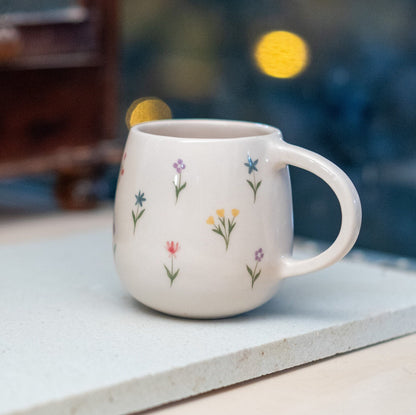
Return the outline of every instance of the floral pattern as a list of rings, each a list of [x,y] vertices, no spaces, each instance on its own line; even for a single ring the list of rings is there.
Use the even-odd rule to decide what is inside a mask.
[[[117,179],[117,186],[125,172],[125,168],[124,166],[127,155],[126,151],[125,153],[124,151],[123,156],[120,165],[118,178]]]
[[[239,215],[240,211],[237,209],[231,209],[232,219],[226,218],[224,209],[217,209],[216,212],[218,219],[219,223],[217,225],[213,216],[209,216],[205,223],[213,226],[212,231],[216,233],[222,237],[225,242],[226,250],[227,252],[230,240],[231,231],[232,232],[236,225],[235,218]]]
[[[166,244],[166,249],[168,252],[171,259],[170,270],[164,263],[164,267],[166,271],[167,275],[170,280],[170,286],[172,287],[173,282],[176,278],[178,276],[180,269],[178,268],[175,272],[174,269],[174,257],[176,260],[176,253],[179,251],[180,247],[178,242],[171,241],[167,241]]]
[[[133,232],[133,234],[135,234],[136,226],[138,221],[141,217],[145,211],[145,208],[141,209],[143,206],[143,204],[146,200],[144,193],[139,190],[138,194],[134,195],[136,199],[135,206],[137,206],[136,211],[134,209],[131,211],[134,225]]]
[[[182,190],[186,187],[187,183],[185,181],[182,185],[182,172],[186,167],[182,159],[178,159],[177,161],[173,163],[173,167],[176,171],[179,174],[175,175],[175,179],[173,183],[175,188],[176,200],[175,204],[176,203],[178,202],[179,195]]]
[[[255,172],[258,171],[257,166],[258,160],[257,158],[254,162],[252,159],[250,155],[248,155],[247,158],[248,162],[243,164],[247,167],[248,167],[248,174],[253,176],[253,180],[252,181],[248,179],[246,180],[253,192],[254,198],[253,204],[254,203],[256,202],[257,192],[262,182],[262,180],[261,180],[257,182],[256,179]]]
[[[229,215],[227,215],[225,209],[221,208],[216,210],[216,215],[209,216],[205,222],[212,227],[212,231],[218,235],[224,240],[225,246],[225,250],[228,251],[231,235],[237,224],[236,218],[240,215],[240,209],[232,208]],[[163,264],[166,274],[170,281],[170,287],[172,287],[173,283],[180,273],[180,268],[175,268],[175,262],[180,247],[179,242],[167,241],[165,247],[168,253],[168,257],[170,261],[169,265]],[[249,154],[247,160],[244,164],[248,169],[248,173],[251,178],[246,180],[253,192],[253,203],[256,203],[257,192],[261,185],[262,181],[255,177],[258,170],[258,165],[259,159],[253,160]],[[140,190],[134,195],[135,199],[134,207],[131,212],[133,221],[133,235],[135,234],[137,223],[146,211],[144,205],[147,200],[144,191]],[[176,202],[177,204],[181,192],[185,189],[187,183],[182,181],[182,174],[186,167],[184,161],[179,158],[172,165],[176,172],[173,183],[175,190]],[[254,260],[255,262],[253,270],[247,263],[246,268],[251,280],[251,287],[254,288],[254,284],[260,276],[262,272],[261,263],[264,257],[264,252],[261,247],[254,252]],[[119,178],[124,175],[124,162],[126,158],[126,154],[124,152],[121,165]],[[113,235],[115,235],[115,223],[113,223]],[[116,250],[116,244],[114,243],[113,247],[114,255]]]
[[[124,164],[127,154],[128,153],[124,152],[121,164],[120,171],[120,176],[123,176],[125,171],[124,166]]]
[[[257,249],[254,254],[256,264],[255,265],[254,270],[253,270],[247,265],[246,264],[246,268],[251,278],[251,287],[253,288],[255,282],[259,277],[261,273],[262,270],[260,268],[257,272],[257,269],[264,256],[264,253],[262,248]]]

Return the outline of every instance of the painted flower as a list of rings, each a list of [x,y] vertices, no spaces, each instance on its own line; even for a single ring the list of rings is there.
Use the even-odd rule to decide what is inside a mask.
[[[259,262],[263,259],[264,256],[264,253],[262,249],[263,248],[259,248],[256,252],[255,250],[255,259],[258,263]]]
[[[136,200],[135,205],[140,205],[141,208],[143,203],[145,200],[146,202],[145,196],[144,198],[144,193],[143,193],[139,191],[139,192],[136,196],[135,194]]]
[[[133,226],[134,224],[133,230],[133,234],[135,234],[136,227],[138,221],[144,213],[146,209],[141,209],[143,204],[146,200],[144,193],[139,190],[138,192],[139,193],[134,195],[136,199],[135,204],[135,206],[137,206],[136,210],[132,209],[131,214],[132,212]]]
[[[186,168],[184,167],[186,167],[182,159],[178,159],[173,165],[173,166],[179,174],[180,173]]]
[[[176,252],[180,249],[179,244],[177,241],[176,244],[172,241],[171,242],[167,241],[166,244],[166,248],[169,253],[169,257],[173,257],[172,256],[176,258]]]
[[[216,210],[217,215],[222,218],[224,217],[224,211],[225,213],[224,209],[220,209]]]
[[[125,171],[124,167],[124,163],[126,158],[127,153],[125,151],[124,153],[121,161],[120,172],[120,176],[123,176]],[[120,180],[120,177],[119,178]]]
[[[180,194],[182,190],[184,190],[187,184],[186,182],[182,183],[182,172],[185,168],[186,167],[182,159],[178,159],[177,161],[173,163],[173,167],[179,175],[175,175],[175,177],[173,183],[175,190],[175,194],[176,198],[175,203],[179,202],[178,201],[179,195]]]
[[[171,288],[174,281],[178,275],[180,270],[179,268],[175,270],[174,269],[174,257],[176,260],[176,254],[180,248],[179,243],[177,242],[171,241],[167,241],[166,244],[166,249],[169,253],[169,258],[171,258],[170,268],[164,264],[163,263],[166,273],[166,274],[170,280],[170,286]]]
[[[260,277],[262,270],[260,269],[258,270],[259,263],[261,262],[264,256],[264,253],[262,248],[257,249],[254,254],[256,263],[254,269],[251,269],[247,264],[246,267],[247,271],[249,274],[251,278],[251,286],[253,289],[255,281]]]
[[[251,189],[252,189],[254,198],[253,201],[255,204],[256,200],[257,192],[260,186],[261,186],[262,180],[258,181],[257,181],[255,173],[258,170],[256,166],[258,162],[257,158],[254,162],[252,159],[250,155],[248,155],[247,158],[248,162],[243,164],[248,167],[248,174],[253,176],[251,181],[248,179],[246,180]]]
[[[205,223],[213,226],[212,231],[217,234],[221,236],[224,240],[226,249],[227,251],[229,245],[231,232],[232,232],[236,225],[235,219],[238,215],[240,211],[237,209],[231,209],[232,219],[225,216],[225,209],[217,209],[216,212],[218,216],[218,224],[216,224],[213,216],[209,216]]]
[[[250,175],[253,171],[258,171],[256,166],[258,162],[258,159],[254,161],[253,161],[249,155],[248,156],[248,162],[243,164],[249,168],[248,172]]]

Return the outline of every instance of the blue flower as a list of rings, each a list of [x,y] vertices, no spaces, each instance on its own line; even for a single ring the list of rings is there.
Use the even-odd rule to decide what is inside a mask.
[[[135,194],[136,200],[135,205],[139,204],[140,206],[141,208],[142,206],[143,202],[147,200],[145,199],[144,194],[144,192],[143,194],[140,190],[139,192],[136,196]]]
[[[249,172],[247,173],[251,174],[254,171],[258,171],[256,167],[257,163],[258,163],[258,159],[253,162],[253,161],[249,155],[248,156],[248,163],[245,163],[243,164],[249,168]]]

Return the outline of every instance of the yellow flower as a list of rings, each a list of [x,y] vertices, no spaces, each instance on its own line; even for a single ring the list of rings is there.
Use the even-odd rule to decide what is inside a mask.
[[[217,215],[222,218],[224,217],[224,209],[220,209],[216,210]]]
[[[232,216],[234,217],[239,216],[237,215],[241,212],[237,209],[232,209]]]
[[[212,225],[214,224],[214,220],[213,216],[210,216],[206,221],[207,224]]]

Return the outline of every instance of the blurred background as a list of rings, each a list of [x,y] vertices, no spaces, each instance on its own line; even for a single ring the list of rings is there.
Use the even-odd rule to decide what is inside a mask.
[[[158,117],[158,105],[166,104],[175,118],[220,118],[264,122],[282,129],[286,141],[320,153],[344,169],[357,187],[363,206],[363,224],[357,247],[416,257],[416,2],[409,0],[367,2],[332,0],[293,1],[273,0],[106,0],[98,1],[52,0],[0,0],[0,221],[15,220],[35,214],[47,214],[65,209],[91,209],[111,201],[114,194],[123,145],[128,133],[125,117],[131,103],[138,98],[145,118]],[[336,237],[340,224],[339,205],[329,188],[313,175],[291,167],[296,235],[329,242]],[[162,101],[150,101],[144,97],[156,97]]]

